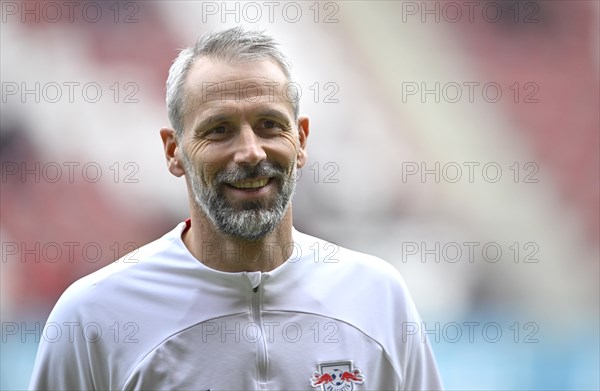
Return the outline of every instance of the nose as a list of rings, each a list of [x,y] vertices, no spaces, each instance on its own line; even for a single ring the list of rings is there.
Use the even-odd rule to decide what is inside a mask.
[[[239,133],[236,144],[236,148],[234,156],[234,163],[241,165],[247,165],[254,166],[266,159],[266,152],[264,151],[261,139],[255,133],[251,126],[247,125],[243,125]]]

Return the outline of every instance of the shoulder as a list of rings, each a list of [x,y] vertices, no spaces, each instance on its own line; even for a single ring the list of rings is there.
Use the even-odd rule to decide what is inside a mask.
[[[164,322],[158,325],[160,319],[172,319],[163,313],[166,308],[177,308],[177,306],[161,304],[161,296],[174,293],[157,287],[165,285],[176,286],[174,274],[168,272],[174,267],[170,264],[185,263],[185,258],[178,259],[178,248],[174,239],[183,228],[179,224],[174,230],[105,267],[74,282],[62,295],[51,312],[42,336],[58,334],[57,339],[41,339],[31,383],[31,389],[112,389],[121,387],[121,382],[134,367],[138,359],[155,346],[174,329],[172,324]]]
[[[371,335],[381,335],[382,330],[389,329],[389,325],[410,321],[417,321],[418,317],[411,295],[405,282],[399,271],[391,264],[380,257],[352,250],[313,236],[294,232],[294,239],[302,253],[302,258],[288,275],[295,274],[290,279],[293,284],[288,286],[299,287],[304,293],[304,297],[309,299],[310,306],[323,314],[349,321]],[[384,325],[380,331],[378,324]],[[375,318],[382,322],[374,322]]]
[[[420,323],[420,318],[406,284],[400,273],[393,265],[379,257],[345,248],[312,236],[295,232],[295,239],[303,252],[303,259],[297,263],[299,268],[294,270],[293,287],[302,290],[301,299],[296,299],[303,311],[314,313],[341,321],[354,327],[379,344],[392,358],[392,362],[397,363],[403,361],[398,357],[405,354],[407,347],[402,337],[402,327]],[[333,248],[333,254],[326,262],[324,254],[316,258],[313,252],[316,248],[323,249]]]
[[[336,275],[335,279],[360,284],[368,285],[374,290],[390,289],[403,291],[407,290],[405,282],[400,273],[391,263],[377,256],[353,250],[325,240],[294,230],[294,239],[299,246],[298,250],[307,264],[315,264],[314,270],[318,273],[326,275],[332,273]]]
[[[79,279],[69,286],[61,296],[52,311],[51,318],[65,319],[78,318],[78,320],[89,318],[88,315],[95,319],[103,313],[102,309],[107,309],[124,302],[124,298],[141,289],[156,276],[160,275],[157,271],[166,266],[169,253],[177,251],[173,243],[182,228],[181,224],[162,237],[135,250],[98,270]]]

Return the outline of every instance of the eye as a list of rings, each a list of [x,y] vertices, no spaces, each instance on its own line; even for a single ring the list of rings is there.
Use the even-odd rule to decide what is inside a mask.
[[[206,130],[204,134],[203,133],[203,138],[205,138],[209,140],[221,140],[226,138],[230,133],[231,135],[231,128],[226,124],[220,124]]]
[[[281,128],[283,127],[278,123],[274,121],[270,120],[264,120],[263,123],[264,128],[268,129],[272,129]]]
[[[265,132],[269,135],[276,135],[285,132],[289,132],[291,129],[286,120],[264,119],[260,121],[258,128]]]
[[[220,125],[214,128],[209,131],[210,134],[223,134],[227,132],[226,126]]]

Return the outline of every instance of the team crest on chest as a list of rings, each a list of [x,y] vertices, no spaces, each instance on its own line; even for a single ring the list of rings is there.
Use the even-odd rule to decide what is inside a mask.
[[[353,368],[352,361],[348,360],[349,361],[342,361],[319,363],[319,370],[314,372],[310,380],[312,387],[321,387],[321,391],[350,391],[354,390],[354,384],[362,384],[364,380],[364,376],[358,368]]]

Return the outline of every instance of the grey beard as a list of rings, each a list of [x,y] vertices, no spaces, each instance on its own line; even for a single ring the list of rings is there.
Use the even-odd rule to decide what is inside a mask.
[[[295,190],[297,169],[295,160],[289,178],[281,167],[272,163],[262,162],[254,167],[241,167],[235,170],[228,170],[217,173],[213,186],[203,186],[200,182],[200,176],[194,166],[185,155],[183,160],[187,175],[190,182],[195,201],[218,230],[231,236],[249,241],[256,241],[264,237],[275,229],[280,223],[289,206]],[[279,188],[272,205],[262,205],[261,201],[251,202],[244,202],[239,209],[230,204],[225,197],[222,190],[223,184],[261,176],[273,177],[274,184]]]

